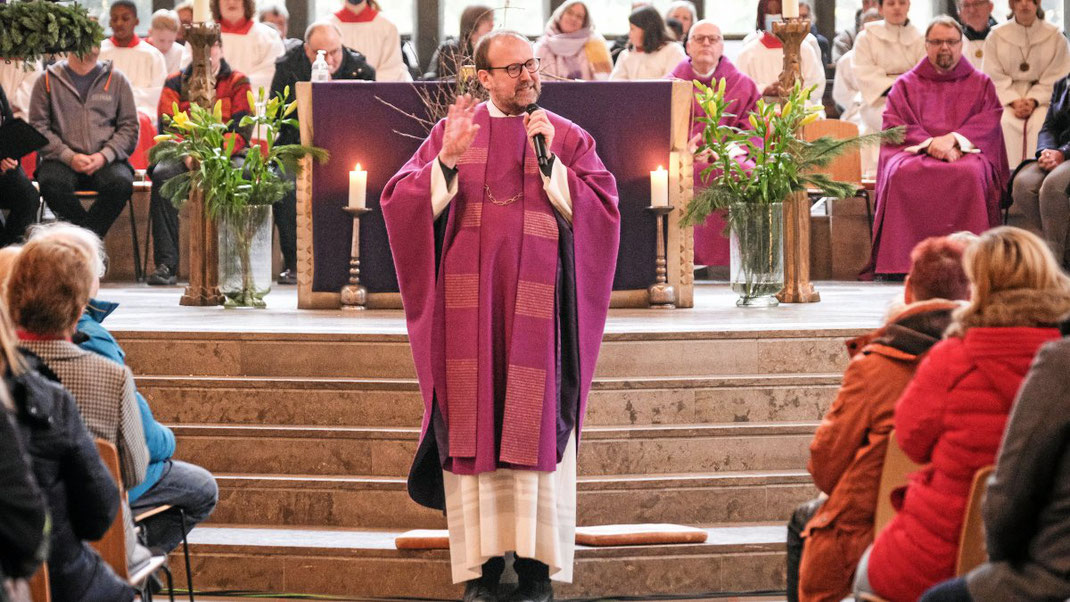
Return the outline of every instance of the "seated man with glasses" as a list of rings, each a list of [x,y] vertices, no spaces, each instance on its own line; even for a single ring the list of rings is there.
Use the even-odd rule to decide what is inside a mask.
[[[725,96],[729,103],[727,112],[733,115],[722,120],[722,124],[743,129],[750,129],[748,117],[761,95],[754,81],[738,70],[728,58],[723,55],[724,41],[720,28],[709,20],[700,20],[692,26],[686,47],[689,58],[679,63],[668,77],[688,81],[698,81],[708,86],[717,86],[721,78],[726,81]],[[694,256],[696,265],[715,266],[726,266],[729,262],[729,248],[727,238],[723,235],[724,218],[716,213],[710,216],[704,225],[694,227]],[[697,100],[693,100],[692,148],[698,144],[705,126],[697,118],[706,116]],[[695,160],[694,165],[694,183],[696,194],[702,184],[700,174],[709,165],[704,161]]]
[[[991,79],[962,58],[963,38],[961,24],[943,15],[933,20],[925,34],[926,58],[896,81],[889,94],[883,127],[905,127],[905,138],[900,144],[881,147],[876,184],[876,212],[874,221],[872,257],[862,276],[903,275],[908,271],[910,250],[923,239],[964,230],[979,233],[1000,223],[1000,201],[1009,176],[1001,125],[1002,106]]]
[[[461,95],[412,158],[386,185],[381,200],[425,406],[423,434],[409,477],[408,492],[420,505],[447,510],[453,582],[466,582],[465,601],[495,601],[506,552],[515,552],[519,587],[507,600],[520,602],[553,600],[552,580],[572,582],[576,508],[576,454],[578,435],[609,303],[619,238],[616,182],[597,155],[593,138],[573,122],[533,106],[540,93],[539,65],[528,39],[512,31],[494,30],[479,41],[473,54],[478,80],[491,99],[483,104]]]

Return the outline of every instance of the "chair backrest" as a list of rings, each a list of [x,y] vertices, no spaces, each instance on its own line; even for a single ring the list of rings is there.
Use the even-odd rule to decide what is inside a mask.
[[[819,173],[823,173],[835,180],[856,183],[861,186],[862,176],[861,151],[856,148],[842,154],[835,159],[825,168],[818,170]],[[803,127],[803,140],[812,141],[822,137],[829,137],[839,139],[845,139],[859,136],[859,128],[853,123],[836,119],[822,119],[809,124]]]
[[[886,453],[883,464],[874,519],[874,536],[876,537],[880,532],[894,516],[896,512],[891,500],[891,495],[894,490],[907,484],[907,476],[921,467],[906,456],[898,444],[893,430],[889,433]]]
[[[101,539],[91,543],[94,548],[119,577],[125,581],[129,579],[127,560],[127,555],[123,516],[121,507],[112,524]],[[125,503],[126,493],[122,485],[119,456],[115,445],[102,439],[95,439],[99,455],[119,488],[120,497]]]
[[[34,575],[29,581],[31,600],[34,602],[51,602],[51,598],[47,563],[43,563],[38,571]]]
[[[974,568],[987,561],[987,554],[982,510],[982,506],[989,479],[994,470],[994,466],[986,466],[976,472],[973,479],[959,542],[959,551],[956,566],[956,576],[963,576]]]

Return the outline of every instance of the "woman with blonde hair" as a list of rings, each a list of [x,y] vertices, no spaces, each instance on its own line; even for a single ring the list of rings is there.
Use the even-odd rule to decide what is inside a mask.
[[[1015,396],[1040,346],[1061,337],[1057,326],[1070,312],[1070,283],[1044,241],[1027,231],[1012,227],[999,227],[981,234],[965,251],[963,262],[972,293],[968,304],[954,312],[945,340],[932,347],[895,407],[895,427],[897,443],[914,462],[927,466],[911,477],[897,515],[880,534],[859,565],[856,575],[856,593],[874,593],[890,601],[916,600],[930,587],[954,576],[959,538],[973,476],[978,469],[993,464]]]
[[[545,33],[535,42],[534,53],[541,61],[543,74],[567,79],[596,80],[608,79],[613,67],[607,42],[596,30],[586,4],[581,0],[568,0],[556,9],[546,24]]]

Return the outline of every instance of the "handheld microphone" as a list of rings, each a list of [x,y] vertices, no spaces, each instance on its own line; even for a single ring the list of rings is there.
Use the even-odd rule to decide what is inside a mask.
[[[533,142],[539,166],[541,171],[548,176],[551,170],[550,160],[550,156],[546,146],[545,136],[542,134],[536,134],[533,138]],[[525,110],[529,115],[541,108],[536,104],[532,103],[527,106]]]

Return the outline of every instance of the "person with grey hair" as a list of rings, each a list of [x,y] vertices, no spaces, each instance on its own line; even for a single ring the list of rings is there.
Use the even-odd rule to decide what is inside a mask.
[[[857,35],[862,29],[864,22],[861,17],[866,11],[878,9],[878,0],[863,0],[862,5],[855,13],[855,23],[853,27],[838,32],[832,42],[831,58],[834,62],[838,62],[841,57],[853,48]]]
[[[981,70],[985,53],[984,48],[986,39],[997,23],[992,16],[994,5],[992,0],[958,0],[958,20],[963,26],[965,38],[963,56],[977,68]]]
[[[664,15],[666,22],[670,19],[674,19],[680,23],[682,28],[682,35],[679,41],[685,42],[690,32],[691,27],[698,21],[697,11],[694,3],[689,0],[674,0],[669,6]]]
[[[336,24],[330,21],[317,21],[308,26],[303,42],[287,51],[276,63],[271,89],[271,96],[281,95],[288,86],[292,100],[295,93],[297,81],[311,81],[313,63],[319,51],[323,51],[332,80],[374,80],[376,72],[361,53],[343,46],[341,34]],[[296,284],[296,191],[292,190],[274,205],[273,216],[278,230],[284,270],[277,277],[279,284]],[[277,144],[296,144],[301,142],[298,127],[283,126]],[[297,122],[299,113],[295,112],[289,117]]]
[[[818,22],[812,6],[808,0],[800,0],[799,5],[799,14],[801,19],[809,19],[811,22],[811,33],[817,41],[819,46],[823,65],[826,67],[832,63],[831,54],[831,47],[828,38],[821,34],[818,30],[817,26]]]
[[[286,52],[302,44],[302,40],[297,38],[289,37],[289,13],[284,3],[269,3],[261,6],[258,12],[258,17],[259,21],[275,28],[278,32],[283,41]]]

